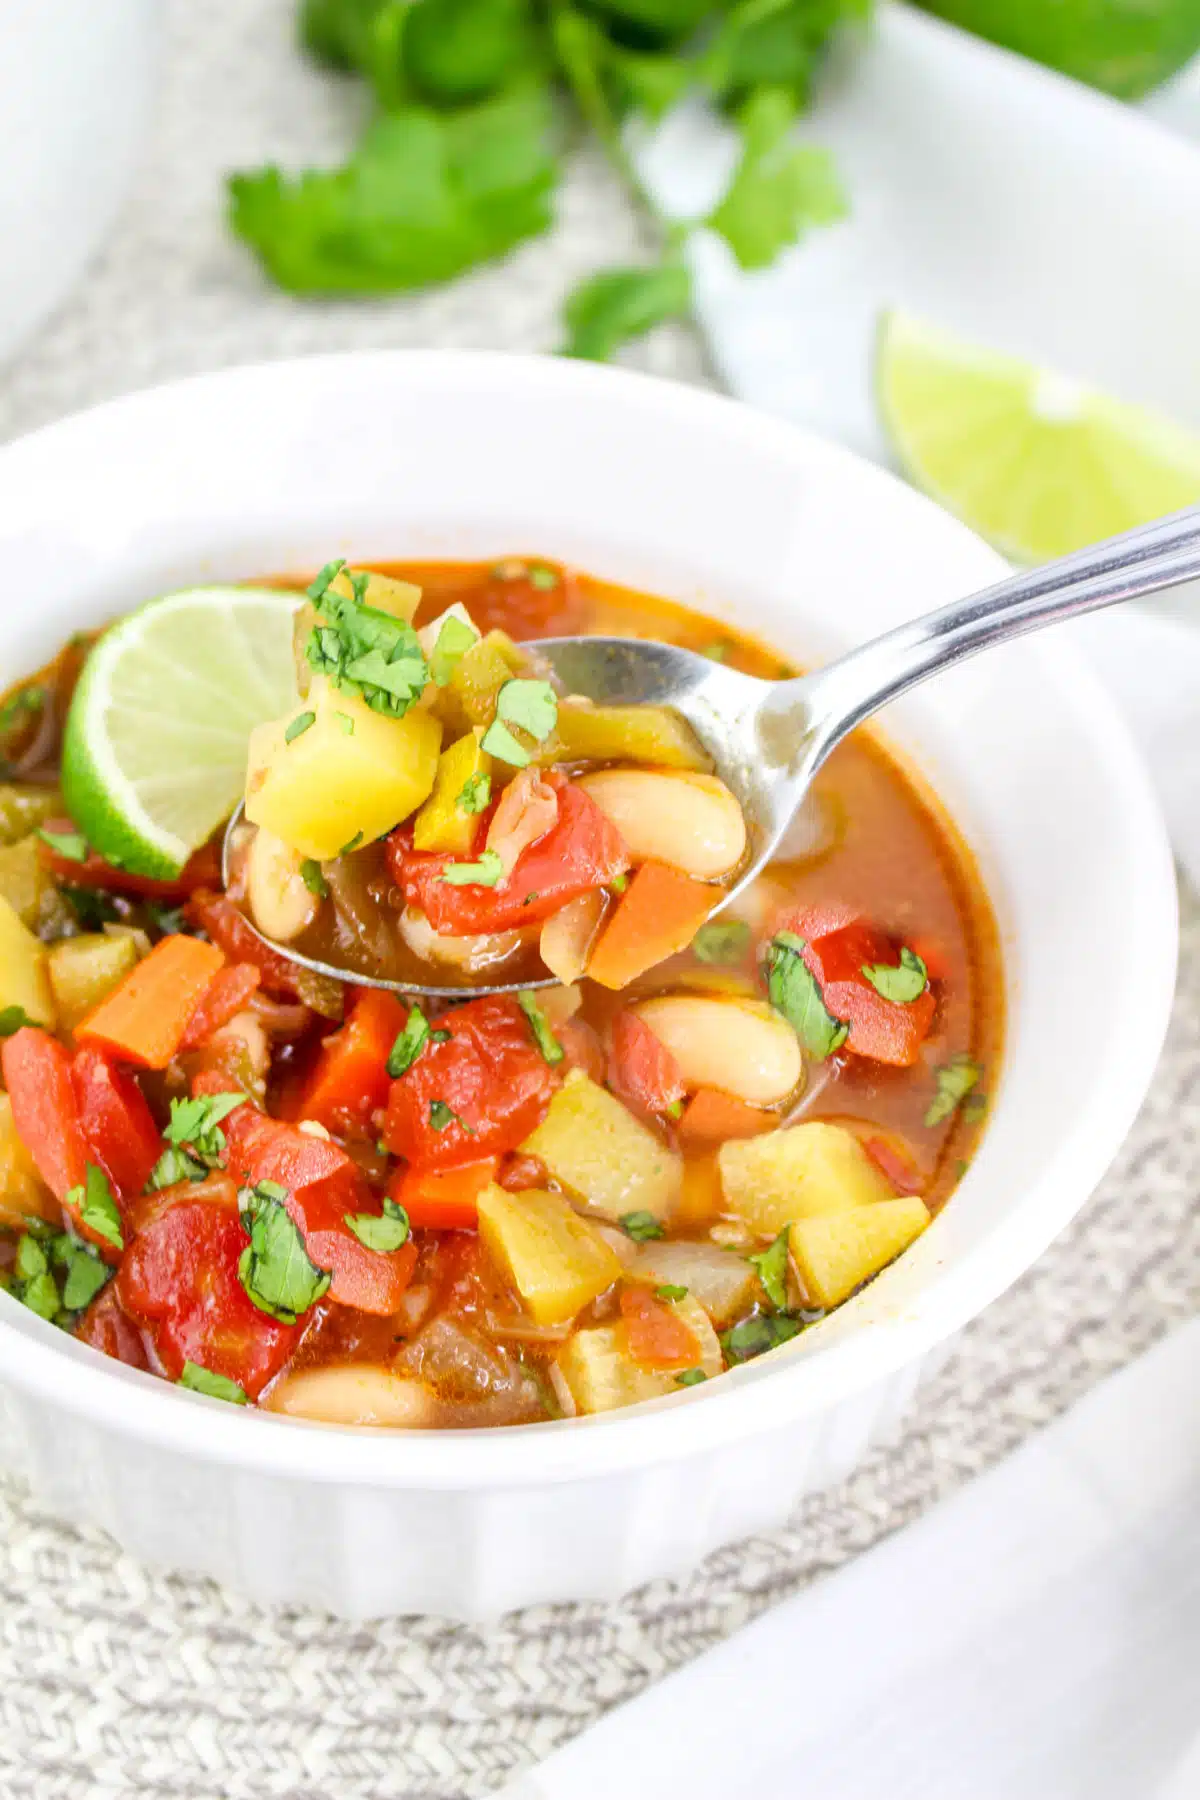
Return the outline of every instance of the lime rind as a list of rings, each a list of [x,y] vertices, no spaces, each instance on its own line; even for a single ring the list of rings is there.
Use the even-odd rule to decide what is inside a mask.
[[[1034,563],[1067,553],[1200,500],[1200,438],[1151,411],[1121,403],[1020,360],[968,344],[908,316],[892,312],[881,320],[875,366],[878,407],[904,472],[916,486],[958,516],[1014,562]]]
[[[62,784],[68,810],[81,831],[101,854],[138,874],[169,879],[232,811],[243,791],[248,737],[254,726],[285,711],[295,697],[291,623],[300,597],[288,591],[260,588],[210,587],[182,590],[148,602],[108,630],[92,650],[75,693],[65,730]]]

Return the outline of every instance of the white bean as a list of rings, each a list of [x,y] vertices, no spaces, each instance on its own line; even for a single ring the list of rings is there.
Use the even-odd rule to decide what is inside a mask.
[[[305,884],[301,872],[302,859],[299,853],[272,832],[259,828],[250,844],[246,862],[247,899],[255,922],[264,935],[279,942],[289,942],[300,934],[314,919],[319,901]]]
[[[749,1104],[763,1106],[780,1102],[793,1092],[803,1077],[803,1060],[795,1031],[762,1001],[680,994],[653,998],[633,1008],[676,1059],[688,1087],[714,1087]]]
[[[575,983],[583,974],[605,909],[604,894],[599,890],[593,890],[575,898],[545,920],[541,928],[539,950],[542,960],[549,971],[565,984]]]
[[[584,776],[579,783],[618,829],[634,861],[653,859],[670,864],[697,878],[712,879],[728,873],[743,859],[746,843],[746,829],[742,811],[730,790],[718,778],[705,774],[634,769],[606,769]]]
[[[265,1403],[271,1410],[332,1424],[393,1427],[425,1427],[434,1423],[438,1410],[436,1399],[425,1385],[377,1364],[351,1363],[304,1371],[286,1377],[270,1391]]]
[[[401,915],[399,923],[401,935],[414,954],[425,960],[440,963],[466,971],[475,971],[506,960],[522,946],[523,934],[518,929],[500,933],[457,936],[438,933],[419,909],[408,906]]]

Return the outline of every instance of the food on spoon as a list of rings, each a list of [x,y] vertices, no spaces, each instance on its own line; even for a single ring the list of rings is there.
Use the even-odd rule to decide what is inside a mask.
[[[0,1309],[16,1302],[96,1348],[213,1400],[339,1424],[411,1429],[522,1423],[681,1395],[814,1326],[914,1242],[951,1191],[980,1121],[999,1030],[996,950],[985,899],[954,837],[869,738],[841,745],[817,780],[814,806],[838,828],[792,840],[739,907],[710,916],[743,864],[745,824],[683,722],[659,708],[593,707],[555,690],[524,634],[564,617],[588,630],[647,633],[702,649],[716,629],[700,616],[570,575],[516,558],[491,566],[326,567],[299,600],[294,584],[170,595],[120,620],[87,660],[76,645],[17,692],[56,694],[0,824]],[[512,984],[512,993],[413,1002],[297,965],[273,943],[343,969],[411,983]],[[778,672],[777,657],[723,630],[723,653],[758,675]],[[217,833],[245,786],[246,813],[223,890]],[[83,662],[66,733],[72,775],[60,794],[57,727]],[[163,718],[161,670],[180,690]],[[548,970],[566,986],[523,988]]]

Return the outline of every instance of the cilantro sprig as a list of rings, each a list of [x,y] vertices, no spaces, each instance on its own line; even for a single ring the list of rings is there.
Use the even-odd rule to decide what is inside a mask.
[[[300,30],[311,54],[363,78],[375,104],[362,138],[341,167],[286,176],[271,166],[230,178],[230,224],[280,286],[300,295],[373,295],[419,288],[451,278],[548,229],[572,123],[579,121],[607,156],[639,212],[651,250],[643,263],[591,274],[565,301],[565,353],[602,360],[664,321],[689,317],[694,306],[686,244],[700,228],[720,235],[743,268],[765,268],[809,231],[839,219],[846,207],[827,153],[792,141],[793,126],[808,106],[815,72],[836,30],[868,10],[867,0],[560,0],[302,0]],[[653,122],[689,96],[717,107],[736,143],[732,171],[714,206],[685,220],[666,216],[628,154],[626,125],[634,116]]]
[[[326,565],[306,592],[319,616],[304,645],[307,662],[342,692],[358,695],[374,712],[401,718],[429,684],[429,669],[416,634],[409,622],[366,604],[367,577],[347,572],[350,595],[333,586],[346,566],[340,559]],[[312,717],[301,713],[289,728],[295,736],[308,727],[302,721]]]
[[[329,1288],[332,1272],[320,1269],[309,1257],[303,1236],[285,1206],[287,1191],[277,1183],[265,1180],[238,1192],[241,1220],[250,1240],[239,1259],[238,1276],[248,1297],[258,1309],[284,1323],[293,1324],[316,1303]]]
[[[824,1060],[844,1044],[849,1032],[849,1025],[834,1018],[825,1005],[819,985],[802,958],[806,941],[791,932],[781,932],[773,938],[767,952],[766,963],[768,993],[771,1003],[792,1025],[806,1051],[816,1060]]]

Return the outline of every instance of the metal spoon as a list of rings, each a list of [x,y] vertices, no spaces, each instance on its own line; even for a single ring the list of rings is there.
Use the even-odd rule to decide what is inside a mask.
[[[979,651],[1051,624],[1200,578],[1200,506],[1194,506],[997,584],[902,625],[809,675],[774,683],[751,677],[695,653],[651,640],[605,637],[539,639],[536,652],[550,664],[565,690],[600,702],[672,706],[687,720],[745,812],[753,857],[728,889],[713,889],[715,915],[752,881],[777,848],[827,756],[851,730],[912,687]],[[321,963],[267,939],[278,952],[310,969],[361,985],[457,998],[555,985],[554,979],[458,987],[390,981]],[[224,867],[228,879],[231,836],[242,815],[240,807],[225,834]]]

